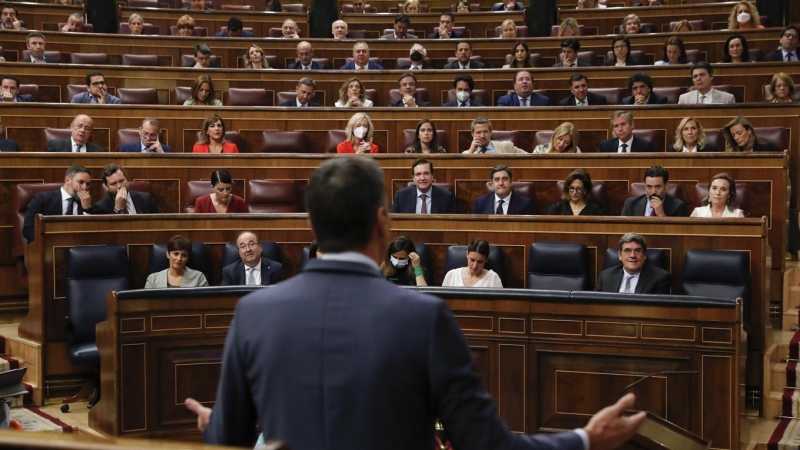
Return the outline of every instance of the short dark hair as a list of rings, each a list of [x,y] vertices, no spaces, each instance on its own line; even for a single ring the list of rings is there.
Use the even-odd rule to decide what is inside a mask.
[[[117,164],[111,163],[113,164],[108,164],[103,167],[102,175],[102,179],[103,183],[107,186],[107,178],[120,170],[127,179],[127,174],[124,168]]]
[[[472,50],[472,46],[470,41],[466,40],[460,40],[457,44],[456,49],[459,45],[463,44],[467,44],[468,45],[470,50]]]
[[[621,237],[618,243],[618,251],[621,252],[624,244],[632,242],[638,243],[642,248],[645,253],[647,249],[647,245],[645,239],[642,235],[634,232],[629,232]]]
[[[422,158],[421,158],[414,161],[411,168],[412,170],[412,176],[416,166],[423,164],[429,164],[431,174],[435,173],[434,172],[434,166],[432,162],[426,159]]]
[[[20,82],[19,78],[14,75],[9,74],[5,74],[0,77],[0,82],[7,79],[14,81],[16,84],[17,90],[20,86]]]
[[[404,14],[399,14],[401,15],[397,15],[394,20],[394,23],[403,22],[407,24],[408,26],[410,23],[410,19],[408,15]]]
[[[497,165],[492,168],[490,175],[490,178],[493,179],[495,173],[502,171],[506,171],[511,179],[512,177],[513,179],[512,169],[506,165]]]
[[[442,16],[446,16],[450,17],[451,20],[454,24],[455,22],[455,16],[452,12],[448,11],[445,11],[440,14],[440,19]]]
[[[181,235],[176,235],[169,240],[167,244],[167,251],[170,252],[178,250],[182,250],[187,252],[191,257],[191,242],[185,237]]]
[[[790,30],[794,30],[795,32],[800,34],[800,31],[796,25],[792,24],[790,24],[782,29],[780,37],[784,37],[783,36],[786,32]]]
[[[45,36],[40,32],[30,32],[26,37],[26,44],[29,44],[30,40],[30,39],[35,37],[37,38],[41,38],[44,40],[45,40]]]
[[[572,38],[567,38],[561,42],[561,48],[568,47],[577,52],[578,51],[580,50],[580,43],[578,39]]]
[[[584,197],[586,201],[592,201],[592,183],[590,175],[585,169],[574,169],[566,178],[562,190],[562,200],[569,200],[569,189],[571,185],[575,180],[579,180],[582,182],[584,190]]]
[[[89,86],[91,85],[91,78],[99,76],[103,77],[104,82],[105,80],[105,76],[100,72],[92,72],[88,74],[87,74],[85,78],[86,85]]]
[[[467,249],[467,253],[472,252],[476,252],[488,258],[490,254],[490,244],[484,239],[480,238],[476,238],[468,245]]]
[[[315,82],[312,78],[308,77],[302,77],[298,82],[298,86],[301,85],[305,85],[313,88],[317,87]]]
[[[453,86],[456,87],[459,81],[464,81],[468,83],[470,91],[474,90],[474,81],[472,77],[468,74],[462,74],[464,73],[457,75],[454,80]]]
[[[227,27],[228,31],[237,31],[242,30],[243,26],[243,24],[242,20],[237,17],[234,16],[229,19],[227,23]]]
[[[649,89],[653,90],[653,84],[652,79],[648,73],[642,72],[638,72],[631,75],[628,80],[628,90],[632,90],[634,82],[642,82],[646,84]]]
[[[665,184],[669,181],[669,174],[668,170],[660,166],[652,166],[645,172],[643,180],[649,177],[654,178],[662,177]]]
[[[199,43],[195,45],[195,46],[193,55],[196,56],[198,52],[204,55],[210,55],[211,53],[210,47],[207,44],[203,43]]]
[[[227,171],[222,169],[218,169],[211,173],[211,183],[212,187],[221,182],[228,184],[232,184],[232,179],[230,175]]]
[[[712,65],[705,61],[700,61],[693,64],[690,71],[690,75],[693,75],[694,70],[699,69],[705,69],[711,77],[712,75],[713,77],[713,70]]]
[[[415,82],[415,85],[418,81],[417,78],[413,72],[404,72],[398,79],[398,85],[400,84],[401,80],[407,77],[411,77]]]
[[[321,253],[335,253],[363,248],[369,243],[376,222],[378,210],[386,207],[386,199],[383,175],[379,165],[375,160],[364,158],[336,158],[328,160],[312,173],[306,191],[306,207]]]
[[[2,4],[4,5],[0,6],[0,11],[4,10],[5,9],[13,9],[16,16],[17,15],[19,14],[18,10],[14,5],[8,4]]]
[[[65,173],[65,177],[72,177],[79,173],[85,173],[91,176],[91,171],[84,166],[79,164],[74,164],[69,166]]]
[[[588,85],[588,78],[584,75],[580,73],[576,73],[578,74],[574,74],[569,78],[569,82],[570,88],[574,82],[582,80],[586,80],[586,81]]]

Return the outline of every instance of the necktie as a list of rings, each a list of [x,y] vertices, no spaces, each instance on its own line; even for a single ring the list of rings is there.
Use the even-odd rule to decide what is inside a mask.
[[[423,193],[423,194],[420,195],[421,202],[422,201],[420,210],[420,214],[428,214],[427,203],[426,201],[427,195]]]
[[[526,98],[524,99],[520,99],[522,104],[521,106],[526,107],[528,106],[528,99]]]
[[[467,106],[466,102],[461,102],[459,106],[460,107],[465,107]]]
[[[310,70],[310,67],[306,66],[303,66],[303,70]]]
[[[586,102],[584,101],[578,101],[577,106],[585,106],[586,104]]]
[[[73,198],[68,198],[68,204],[67,209],[65,215],[74,215],[74,203],[75,203]]]
[[[625,293],[633,293],[632,288],[632,279],[635,277],[632,275],[627,275],[626,277],[624,286],[623,291]]]
[[[477,153],[485,153],[487,149],[485,148],[487,147],[480,147]]]
[[[503,209],[503,205],[504,201],[505,200],[501,199],[498,201],[498,205],[496,210],[496,214],[501,215],[503,215],[504,214]]]
[[[793,55],[793,53],[787,53],[787,55],[786,60],[788,61],[792,61]]]
[[[246,285],[255,285],[256,283],[256,281],[254,275],[255,268],[248,268],[249,273]]]
[[[625,153],[629,152],[627,150],[628,145],[624,143],[622,145],[621,143],[621,148],[620,153]]]
[[[365,67],[361,66],[363,67],[358,67],[357,71],[358,70],[365,70]]]
[[[700,94],[698,103],[701,104],[705,103],[705,99],[706,97],[705,95],[701,95]]]
[[[649,216],[651,217],[656,216],[656,214],[654,210],[654,209],[651,208]]]
[[[76,152],[78,153],[82,152],[82,146],[80,144],[76,144]]]

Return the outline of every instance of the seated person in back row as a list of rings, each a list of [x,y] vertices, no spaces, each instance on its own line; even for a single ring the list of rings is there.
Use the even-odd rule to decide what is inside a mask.
[[[117,97],[112,95],[107,92],[107,84],[104,75],[99,72],[93,72],[86,75],[85,80],[88,91],[77,94],[73,96],[70,103],[91,104],[121,104],[121,100]]]
[[[0,100],[3,102],[34,102],[35,100],[31,94],[18,94],[20,83],[19,78],[13,75],[3,75],[0,78]]]
[[[389,212],[396,213],[421,214],[455,214],[456,210],[453,195],[449,192],[433,185],[434,181],[434,167],[431,161],[424,159],[417,159],[412,165],[412,170],[414,185],[405,187],[396,192]]]
[[[633,116],[629,111],[619,110],[613,113],[610,121],[615,138],[605,140],[600,143],[599,151],[607,153],[626,153],[653,152],[652,142],[633,136],[634,122]]]
[[[579,73],[571,76],[569,80],[570,86],[570,91],[572,95],[559,102],[559,106],[584,106],[607,105],[607,98],[603,95],[591,93],[588,89],[588,78],[584,75]]]
[[[122,144],[119,150],[121,152],[144,153],[171,153],[172,149],[167,144],[161,144],[159,136],[160,132],[160,123],[155,117],[148,117],[143,120],[139,128],[140,141]]]
[[[490,174],[493,192],[475,199],[472,208],[472,214],[479,214],[518,215],[532,215],[536,212],[533,202],[527,197],[513,193],[513,176],[512,171],[507,165],[496,165],[492,170]]]
[[[243,27],[243,23],[241,19],[237,17],[232,17],[228,20],[226,29],[215,33],[214,37],[254,37],[254,33],[252,31],[244,30]]]
[[[75,117],[70,125],[71,135],[69,139],[65,138],[61,139],[51,139],[48,143],[46,150],[48,152],[72,152],[76,153],[95,152],[103,152],[102,148],[89,141],[93,130],[93,121],[91,116],[80,114]]]
[[[525,150],[515,147],[512,141],[499,141],[491,140],[492,132],[492,126],[490,120],[482,115],[472,121],[471,126],[471,132],[473,139],[469,148],[461,153],[467,154],[481,154],[508,153],[529,154]]]
[[[667,185],[669,178],[669,173],[667,169],[659,166],[652,166],[644,173],[645,194],[637,197],[627,199],[624,204],[621,216],[642,216],[649,217],[653,216],[662,217],[681,217],[686,216],[686,206],[683,201],[667,193]]]
[[[202,272],[186,267],[190,256],[192,244],[188,239],[180,235],[176,235],[168,241],[167,246],[166,256],[169,262],[169,267],[161,271],[150,274],[146,279],[145,289],[162,288],[174,288],[203,287],[210,286],[205,276]]]
[[[91,181],[91,172],[82,165],[74,164],[67,169],[65,174],[64,183],[57,191],[41,192],[37,193],[29,203],[22,229],[22,234],[28,243],[34,242],[35,238],[34,222],[36,215],[83,215],[91,211],[92,203],[89,188]]]
[[[77,12],[72,14],[68,17],[68,21],[61,29],[62,32],[82,32],[84,25],[84,18],[82,13]]]
[[[408,72],[402,74],[398,80],[399,91],[402,97],[398,100],[394,102],[390,102],[389,106],[396,107],[407,107],[411,108],[420,107],[425,107],[430,106],[430,102],[421,101],[416,98],[417,92],[417,78],[412,72]]]
[[[642,105],[663,104],[667,104],[667,98],[652,92],[653,84],[651,77],[646,73],[641,72],[630,75],[628,82],[628,88],[633,95],[623,98],[622,104],[627,105]]]
[[[277,283],[285,279],[285,275],[282,268],[282,264],[262,256],[262,246],[257,235],[250,231],[243,231],[236,239],[240,260],[223,267],[221,285],[260,285],[265,286]]]
[[[108,194],[98,202],[93,205],[91,212],[93,214],[155,214],[161,212],[149,193],[133,191],[130,187],[125,169],[116,164],[109,164],[103,167],[102,179],[108,190]]]
[[[544,106],[549,106],[549,98],[534,92],[534,80],[530,71],[520,71],[515,74],[514,81],[514,92],[500,97],[497,102],[497,106],[511,107]]]
[[[444,69],[459,69],[464,70],[477,69],[481,69],[486,67],[484,63],[477,61],[471,59],[473,55],[470,41],[464,40],[459,42],[458,42],[455,54],[456,60],[451,63],[444,66]]]
[[[671,275],[664,270],[647,263],[647,245],[644,237],[636,233],[631,232],[622,236],[618,245],[618,255],[621,265],[603,270],[597,280],[596,291],[609,292],[645,294],[670,294],[671,282]]]

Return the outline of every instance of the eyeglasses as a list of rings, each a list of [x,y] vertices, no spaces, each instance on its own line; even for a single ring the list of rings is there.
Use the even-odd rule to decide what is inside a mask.
[[[788,39],[798,39],[798,34],[786,33],[782,36]]]
[[[160,136],[157,133],[153,134],[142,131],[141,132],[142,137],[148,138],[152,140],[154,140],[158,138]]]
[[[575,192],[580,193],[584,191],[584,189],[583,187],[575,186],[571,186],[567,188],[569,192]]]
[[[634,249],[630,248],[626,248],[622,249],[621,253],[627,255],[628,255],[632,253],[636,255],[641,255],[644,253],[644,249],[641,247],[639,247]]]
[[[106,84],[106,82],[104,81],[96,81],[98,82],[93,82],[92,81],[91,86],[96,87],[105,86]]]
[[[248,249],[255,248],[261,244],[259,244],[255,242],[251,241],[245,244],[245,242],[237,247],[241,250],[245,250]]]

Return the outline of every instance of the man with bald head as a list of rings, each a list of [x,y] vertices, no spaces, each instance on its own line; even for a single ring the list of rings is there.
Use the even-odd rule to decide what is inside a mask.
[[[297,60],[287,66],[287,69],[300,70],[320,70],[325,69],[325,66],[313,60],[313,47],[308,41],[302,41],[297,46]]]
[[[433,69],[429,59],[427,59],[427,51],[421,44],[415,43],[410,50],[409,57],[411,64],[409,65],[398,66],[396,69],[401,70],[408,71],[428,69]]]
[[[341,40],[346,39],[348,31],[348,26],[346,22],[342,20],[338,20],[332,23],[332,33],[334,40]]]
[[[75,117],[70,125],[71,137],[62,139],[53,139],[48,142],[46,152],[73,152],[77,153],[94,152],[103,152],[103,149],[89,141],[93,130],[93,121],[91,116],[80,114]]]
[[[381,65],[369,60],[370,56],[370,52],[368,44],[365,42],[360,41],[353,45],[353,61],[349,62],[340,68],[340,70],[384,70]]]
[[[262,245],[257,235],[250,231],[243,231],[237,238],[236,242],[240,259],[228,265],[223,268],[221,285],[260,285],[265,286],[277,283],[285,279],[285,274],[282,268],[282,264],[262,256]]]
[[[84,25],[84,18],[82,13],[76,13],[78,12],[72,14],[68,17],[68,21],[61,29],[62,32],[82,32]]]

